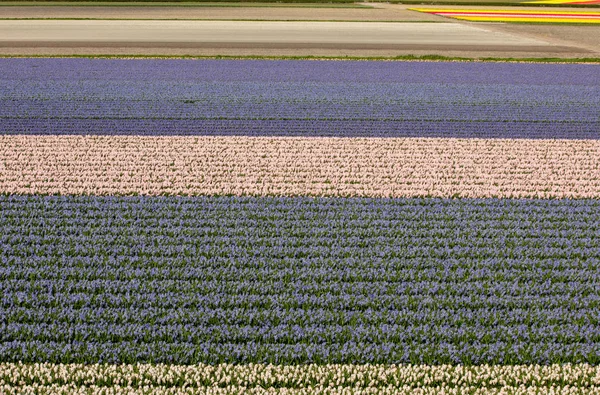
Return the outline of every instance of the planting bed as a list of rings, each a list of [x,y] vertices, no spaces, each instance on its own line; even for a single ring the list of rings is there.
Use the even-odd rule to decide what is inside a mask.
[[[491,63],[347,62],[183,60],[136,60],[40,59],[0,59],[1,81],[0,129],[5,134],[244,135],[249,136],[430,137],[463,137],[595,139],[600,138],[600,73],[596,65],[550,65]]]
[[[39,362],[273,363],[277,364],[318,363],[521,364],[525,363],[598,362],[600,342],[599,316],[600,209],[597,201],[402,199],[398,200],[216,197],[195,198],[5,197],[2,201],[2,322],[0,354],[5,360]]]
[[[39,59],[1,59],[0,72],[0,392],[75,393],[482,393],[600,393],[600,115],[600,69],[597,65],[280,61]]]

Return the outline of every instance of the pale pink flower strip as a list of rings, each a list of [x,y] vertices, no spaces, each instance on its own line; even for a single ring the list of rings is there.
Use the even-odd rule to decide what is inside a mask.
[[[550,140],[355,138],[213,137],[64,136],[0,136],[0,192],[18,194],[82,194],[105,195],[135,194],[150,195],[170,194],[175,195],[235,195],[411,197],[420,196],[453,197],[600,198],[600,140]]]

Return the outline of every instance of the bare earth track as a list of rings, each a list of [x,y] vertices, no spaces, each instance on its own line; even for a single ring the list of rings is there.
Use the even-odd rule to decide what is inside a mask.
[[[375,21],[440,21],[438,16],[410,11],[405,7],[367,8],[339,8],[279,7],[157,7],[148,6],[132,7],[127,6],[115,7],[101,6],[97,7],[83,6],[64,7],[60,6],[14,6],[0,8],[0,18],[76,18],[119,19],[181,19],[230,20],[340,20]]]
[[[433,55],[480,58],[484,57],[513,58],[553,57],[560,58],[600,58],[600,26],[574,26],[479,23],[454,20],[409,10],[412,6],[403,5],[375,4],[375,8],[213,7],[80,7],[74,6],[0,7],[0,55],[134,55],[249,56],[374,56]]]

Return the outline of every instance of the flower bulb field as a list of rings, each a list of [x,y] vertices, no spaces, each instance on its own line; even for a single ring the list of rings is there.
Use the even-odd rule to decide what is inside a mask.
[[[0,61],[0,393],[343,394],[600,394],[600,66],[593,64],[284,60],[7,58]]]
[[[517,139],[600,139],[600,73],[597,65],[480,63],[292,61],[244,60],[147,60],[143,61],[71,59],[0,59],[1,82],[0,130],[5,134],[147,135],[160,136],[183,135],[222,136],[385,137],[488,138]]]

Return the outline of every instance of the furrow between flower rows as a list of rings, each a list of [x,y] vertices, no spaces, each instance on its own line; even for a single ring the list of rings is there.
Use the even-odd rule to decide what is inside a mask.
[[[106,136],[5,136],[0,136],[0,192],[18,194],[163,195],[229,195],[411,197],[423,196],[438,197],[567,198],[600,198],[600,142],[596,140],[528,140],[325,138],[176,137]]]

